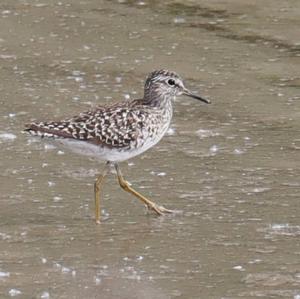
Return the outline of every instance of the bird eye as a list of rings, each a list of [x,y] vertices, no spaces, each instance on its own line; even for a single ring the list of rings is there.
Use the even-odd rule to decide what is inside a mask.
[[[170,79],[167,81],[170,86],[174,86],[175,84],[175,80],[174,79]]]

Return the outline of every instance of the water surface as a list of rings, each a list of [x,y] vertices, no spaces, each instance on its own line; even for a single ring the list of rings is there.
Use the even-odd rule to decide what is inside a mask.
[[[188,1],[167,2],[149,1],[43,1],[3,1],[0,5],[0,92],[1,96],[0,141],[1,190],[0,199],[0,292],[1,298],[175,298],[289,298],[298,299],[300,295],[299,201],[300,147],[299,10],[299,2],[291,0],[282,2],[266,1]],[[175,113],[171,129],[160,144],[146,153],[121,165],[124,174],[137,189],[155,201],[183,213],[165,217],[157,217],[147,212],[140,202],[120,189],[113,174],[107,179],[102,202],[103,222],[99,227],[94,224],[93,181],[105,164],[69,152],[45,140],[41,142],[22,133],[24,124],[33,119],[58,119],[73,115],[94,106],[142,96],[143,82],[149,71],[166,67],[181,74],[190,89],[212,100],[209,106],[187,98],[178,98],[174,104]]]

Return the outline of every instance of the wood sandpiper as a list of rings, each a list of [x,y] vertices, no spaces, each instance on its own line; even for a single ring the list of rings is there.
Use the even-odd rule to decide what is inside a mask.
[[[95,217],[96,223],[100,223],[100,193],[104,179],[109,172],[112,166],[115,168],[120,186],[126,191],[132,194],[142,201],[150,210],[154,210],[158,215],[162,215],[166,213],[172,213],[173,211],[158,205],[133,189],[130,185],[123,177],[118,163],[127,160],[144,152],[159,142],[169,128],[173,113],[172,102],[175,96],[184,95],[191,97],[206,103],[210,103],[210,101],[194,94],[185,87],[182,80],[177,73],[166,70],[159,70],[150,73],[145,83],[143,98],[130,101],[120,102],[116,104],[108,106],[100,106],[92,110],[81,113],[77,116],[60,121],[56,121],[36,122],[26,125],[26,131],[33,135],[55,139],[60,143],[67,146],[74,152],[99,158],[107,162],[103,172],[98,177],[95,182],[94,188],[95,204]]]

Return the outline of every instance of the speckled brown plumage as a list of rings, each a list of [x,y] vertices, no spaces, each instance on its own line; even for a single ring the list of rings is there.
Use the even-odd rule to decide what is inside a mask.
[[[82,154],[96,156],[109,162],[102,175],[99,176],[95,184],[96,223],[100,223],[100,187],[104,178],[108,171],[108,166],[114,165],[117,172],[119,183],[122,188],[136,196],[145,204],[159,215],[172,212],[172,211],[157,205],[146,198],[134,190],[124,179],[118,166],[118,162],[126,160],[138,155],[147,150],[159,142],[166,132],[170,124],[172,117],[172,99],[176,96],[184,94],[202,101],[208,103],[208,101],[200,97],[195,95],[186,89],[181,79],[176,73],[165,70],[153,71],[148,77],[145,83],[144,94],[144,98],[127,102],[122,102],[109,106],[102,106],[86,112],[81,113],[77,116],[60,121],[56,121],[34,122],[26,126],[26,131],[33,135],[55,139],[60,141],[63,145],[67,145],[72,151]]]
[[[109,107],[100,107],[90,111],[84,112],[72,118],[60,121],[56,121],[33,123],[29,125],[27,131],[34,135],[40,135],[41,137],[64,138],[69,138],[106,146],[119,147],[125,147],[137,138],[137,135],[143,126],[143,121],[145,115],[142,116],[140,111],[125,103],[121,105]]]

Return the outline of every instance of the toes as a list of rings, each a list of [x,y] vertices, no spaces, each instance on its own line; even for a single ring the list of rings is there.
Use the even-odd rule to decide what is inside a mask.
[[[174,211],[167,209],[162,206],[153,205],[155,206],[150,206],[149,209],[151,209],[155,211],[158,215],[162,215],[168,213],[173,213]]]
[[[175,211],[174,210],[170,210],[165,208],[162,206],[159,207],[159,208],[162,213],[174,213]]]

